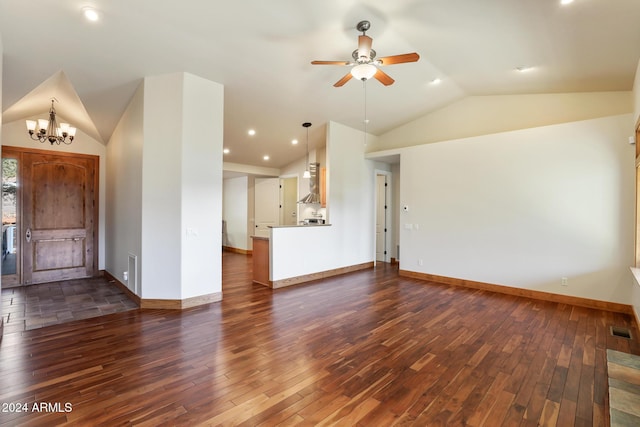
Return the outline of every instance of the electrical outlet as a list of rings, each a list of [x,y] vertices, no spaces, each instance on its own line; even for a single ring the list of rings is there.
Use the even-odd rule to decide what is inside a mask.
[[[564,287],[568,286],[568,278],[566,277],[562,277],[561,280],[561,286],[566,286]]]
[[[124,272],[123,273],[123,280],[126,282],[128,282],[128,272],[126,271]]]
[[[419,266],[423,266],[423,259],[418,259],[418,264]]]

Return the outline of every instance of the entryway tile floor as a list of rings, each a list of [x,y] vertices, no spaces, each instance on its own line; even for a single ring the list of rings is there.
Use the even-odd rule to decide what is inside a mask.
[[[607,364],[609,380],[609,389],[610,423],[611,427],[621,427],[640,426],[640,356],[625,353],[608,349],[607,352]]]
[[[107,314],[130,310],[138,308],[137,304],[131,300],[115,285],[102,277],[55,282],[3,289],[1,293],[2,315],[4,322],[4,334],[14,333],[77,320],[100,316]]]

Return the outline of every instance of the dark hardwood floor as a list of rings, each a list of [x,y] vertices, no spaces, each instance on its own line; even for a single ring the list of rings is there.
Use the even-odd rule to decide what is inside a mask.
[[[606,348],[640,355],[638,341],[611,336],[610,326],[630,327],[635,338],[639,336],[630,316],[402,278],[392,265],[274,291],[251,283],[251,257],[225,252],[223,259],[223,302],[183,311],[135,310],[5,335],[0,347],[0,425],[185,425],[231,425],[254,426],[297,425],[383,426],[396,425],[429,426],[482,425],[607,426]]]

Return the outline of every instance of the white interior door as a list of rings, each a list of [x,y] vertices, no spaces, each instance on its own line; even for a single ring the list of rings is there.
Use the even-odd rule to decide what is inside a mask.
[[[387,228],[386,225],[387,203],[387,192],[386,175],[376,175],[376,187],[377,195],[376,199],[377,203],[376,208],[376,261],[387,262],[386,245]]]
[[[279,225],[280,178],[256,178],[255,183],[254,202],[255,236],[264,237],[269,237],[269,231],[268,227]]]
[[[297,177],[290,177],[288,178],[282,178],[280,182],[280,225],[297,225],[298,222],[297,215],[298,206],[297,201],[298,191],[297,193],[298,183]]]

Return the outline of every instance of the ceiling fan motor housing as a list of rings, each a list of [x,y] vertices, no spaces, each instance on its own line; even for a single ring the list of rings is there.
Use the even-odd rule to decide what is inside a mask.
[[[367,61],[363,61],[363,59],[359,57],[359,49],[355,49],[352,54],[352,58],[357,62],[360,63],[365,62],[369,62]],[[371,61],[373,61],[376,56],[376,53],[374,49],[370,49],[369,54],[369,58],[367,58]]]
[[[369,21],[363,20],[365,21],[360,21],[357,25],[357,30],[362,32],[364,33],[370,29],[370,25],[371,25]]]

